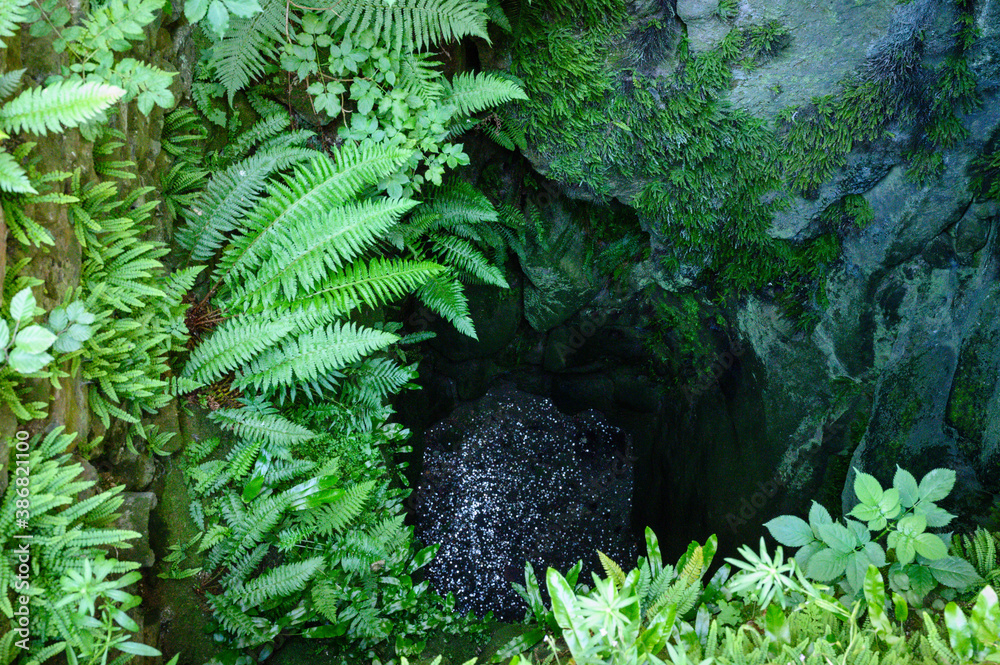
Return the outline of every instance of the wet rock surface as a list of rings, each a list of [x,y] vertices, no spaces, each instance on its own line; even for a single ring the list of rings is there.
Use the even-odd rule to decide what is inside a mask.
[[[523,582],[525,562],[531,562],[541,579],[549,566],[565,571],[581,559],[585,570],[599,570],[596,549],[627,565],[634,561],[637,553],[630,526],[633,466],[629,436],[594,410],[568,416],[558,411],[551,400],[519,391],[509,384],[500,384],[479,400],[462,406],[427,432],[423,471],[417,491],[418,518],[417,535],[424,543],[441,543],[436,559],[428,566],[428,577],[440,593],[454,592],[460,609],[482,615],[489,611],[502,620],[522,619],[526,606],[510,585]]]

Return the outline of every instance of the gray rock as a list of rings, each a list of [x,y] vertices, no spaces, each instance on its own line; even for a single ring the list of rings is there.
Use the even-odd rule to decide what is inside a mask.
[[[141,567],[146,568],[152,567],[156,558],[149,541],[150,535],[149,525],[151,512],[157,505],[157,496],[151,492],[125,492],[121,495],[124,500],[119,512],[120,516],[115,524],[115,528],[134,531],[140,533],[142,537],[136,540],[129,541],[131,548],[120,549],[113,552],[114,556],[120,560],[139,563]]]

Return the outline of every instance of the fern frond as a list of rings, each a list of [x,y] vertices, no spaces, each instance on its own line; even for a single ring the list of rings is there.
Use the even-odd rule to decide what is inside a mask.
[[[440,42],[456,40],[466,36],[477,36],[489,42],[486,27],[486,3],[481,1],[456,0],[345,0],[338,5],[338,13],[333,27],[346,26],[346,36],[353,36],[370,29],[382,43],[398,52],[423,50]]]
[[[190,252],[192,261],[205,261],[211,258],[227,239],[226,234],[237,228],[241,220],[254,208],[266,186],[267,178],[272,174],[315,157],[317,153],[313,150],[299,147],[288,147],[260,152],[213,175],[203,193],[185,214],[186,224],[175,236],[176,243]]]
[[[292,446],[309,440],[317,436],[315,432],[296,424],[277,414],[269,414],[255,413],[247,409],[233,408],[235,409],[219,409],[209,413],[209,418],[225,429],[232,431],[238,436],[253,441],[262,441],[279,448]]]
[[[19,23],[25,22],[28,17],[25,8],[31,4],[31,0],[0,0],[0,37],[10,37],[15,35],[15,31]],[[0,48],[6,48],[6,44],[0,39]]]
[[[324,563],[324,557],[313,557],[299,562],[285,564],[274,568],[247,582],[239,595],[239,600],[244,607],[252,607],[276,598],[289,596],[304,589],[309,580],[322,570]]]
[[[428,280],[442,273],[446,268],[433,262],[378,258],[373,260],[367,265],[357,262],[336,273],[307,296],[291,302],[293,306],[321,301],[343,313],[363,305],[374,307],[396,300],[415,290]]]
[[[291,227],[276,231],[270,250],[270,257],[238,292],[236,302],[246,301],[252,304],[274,301],[279,287],[286,299],[293,300],[302,293],[310,291],[330,273],[347,264],[369,247],[417,203],[411,200],[376,199],[332,209],[327,212],[323,220],[305,220]]]
[[[37,194],[37,191],[32,184],[27,172],[6,150],[0,149],[0,191],[15,193]]]
[[[421,286],[417,293],[418,298],[429,308],[442,316],[447,320],[461,333],[474,339],[478,339],[473,322],[469,313],[468,304],[462,285],[456,280],[444,276],[432,279]]]
[[[468,274],[486,283],[503,288],[509,288],[503,272],[499,267],[492,265],[479,249],[466,240],[454,236],[442,234],[432,234],[430,239],[432,251],[440,258],[442,263],[456,267]]]
[[[57,133],[66,128],[71,128],[95,119],[126,93],[122,88],[92,81],[63,80],[46,86],[27,90],[0,108],[0,129],[9,132],[23,131],[38,134]]]
[[[515,100],[528,100],[527,96],[521,87],[513,81],[489,72],[471,73],[463,73],[455,74],[450,83],[445,83],[446,93],[443,99],[444,103],[456,106],[462,115],[472,115],[489,108]]]
[[[598,550],[598,555],[603,569],[608,577],[613,580],[617,588],[621,588],[625,582],[625,574],[619,565],[602,552]]]
[[[346,146],[335,154],[333,161],[327,158],[315,159],[307,166],[297,168],[294,174],[286,179],[284,184],[273,183],[268,189],[268,196],[245,221],[249,231],[245,236],[234,241],[234,247],[221,262],[219,272],[228,279],[252,272],[266,259],[271,236],[281,230],[308,224],[326,211],[342,205],[364,188],[396,170],[409,157],[409,151],[384,147],[364,150]]]
[[[231,105],[236,93],[264,74],[266,68],[278,53],[279,46],[285,42],[286,17],[291,21],[295,21],[295,13],[286,13],[286,3],[281,0],[263,0],[259,3],[262,11],[248,18],[237,18],[233,20],[224,38],[213,46],[210,64],[224,88]]]
[[[8,97],[14,93],[20,85],[23,74],[26,70],[24,68],[8,72],[0,76],[0,100]],[[0,36],[4,36],[3,31],[4,17],[0,14]],[[11,11],[8,9],[4,9],[0,8],[0,12]],[[24,4],[31,4],[25,0]]]
[[[384,348],[399,339],[392,333],[359,327],[350,322],[332,324],[324,328],[308,331],[276,348],[269,350],[250,363],[233,386],[240,388],[251,386],[266,391],[282,386],[288,386],[297,381],[310,381],[333,370],[342,368],[377,350]]]
[[[316,520],[316,532],[326,536],[341,531],[358,518],[362,512],[375,487],[375,481],[364,481],[347,488],[344,494],[322,507]]]
[[[248,363],[266,349],[273,346],[293,330],[294,322],[280,320],[276,321],[255,321],[247,316],[240,316],[226,320],[205,340],[192,353],[181,375],[206,384],[218,379],[240,366]]]

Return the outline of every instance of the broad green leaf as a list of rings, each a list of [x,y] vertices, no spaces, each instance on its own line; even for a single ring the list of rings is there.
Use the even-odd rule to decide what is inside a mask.
[[[918,491],[918,486],[916,480],[912,474],[897,465],[896,471],[893,481],[893,487],[898,490],[900,502],[904,508],[908,508],[914,505],[919,498]]]
[[[879,568],[885,567],[886,562],[886,554],[882,547],[877,542],[867,542],[864,547],[865,551],[873,565]]]
[[[28,353],[37,354],[45,352],[50,348],[57,338],[55,334],[39,325],[31,325],[18,332],[14,341],[14,345],[16,349],[20,349]]]
[[[899,534],[894,547],[895,549],[898,562],[904,565],[908,564],[914,560],[916,552],[914,546],[913,537],[905,534]]]
[[[901,509],[900,492],[895,488],[890,488],[883,493],[882,497],[878,501],[877,506],[882,515],[890,519],[894,518],[900,513]]]
[[[809,576],[816,581],[825,582],[834,580],[846,572],[848,558],[848,554],[836,551],[832,549],[825,549],[815,554],[809,559],[807,572]]]
[[[927,473],[922,479],[918,487],[918,495],[921,500],[935,502],[946,498],[954,486],[956,478],[955,470],[943,468],[938,468]]]
[[[878,530],[885,527],[886,521],[877,506],[872,506],[864,504],[856,504],[849,514],[851,516],[868,523],[869,528],[873,530]]]
[[[189,23],[194,24],[201,20],[205,15],[208,8],[209,0],[185,0],[184,13]]]
[[[917,535],[914,539],[914,546],[918,554],[923,557],[930,560],[940,559],[948,555],[948,548],[946,544],[938,535],[929,533],[924,533]]]
[[[22,374],[29,374],[40,371],[54,358],[47,353],[31,353],[21,349],[13,349],[8,356],[8,364],[16,371]]]
[[[933,578],[943,585],[958,589],[964,589],[975,584],[981,583],[982,579],[971,564],[967,561],[961,558],[953,556],[946,556],[928,562],[926,566]]]
[[[417,569],[421,568],[431,561],[433,560],[440,546],[438,543],[424,548],[415,554],[412,565],[412,569]]]
[[[768,606],[765,616],[765,623],[766,631],[770,637],[780,643],[786,644],[791,642],[791,632],[785,616],[780,606],[773,603]]]
[[[131,642],[124,642],[116,645],[117,649],[125,653],[142,656],[155,657],[162,656],[161,652],[154,648],[141,643]]]
[[[902,518],[897,524],[897,528],[900,533],[910,536],[915,536],[925,531],[927,526],[926,518],[921,515],[913,514]]]
[[[956,654],[965,661],[971,660],[975,652],[975,648],[965,615],[955,602],[949,602],[944,611],[945,622],[949,635],[949,641]]]
[[[953,520],[955,516],[949,512],[931,502],[922,502],[915,507],[915,514],[922,515],[930,528],[940,528],[946,526]]]
[[[9,312],[15,323],[24,321],[33,317],[36,306],[36,300],[30,288],[25,288],[17,293],[11,300]]]
[[[909,607],[905,599],[900,595],[893,592],[892,597],[894,608],[894,612],[896,620],[901,623],[905,623],[908,616],[908,609]]]
[[[864,580],[864,595],[870,607],[873,608],[877,607],[881,611],[885,604],[886,600],[884,581],[882,576],[876,566],[870,565],[865,573]]]
[[[552,568],[547,568],[546,581],[551,599],[553,612],[557,622],[563,630],[563,637],[570,649],[577,653],[582,652],[589,640],[589,631],[581,625],[577,618],[578,614],[575,595],[567,582],[558,571]]]
[[[50,330],[57,333],[68,327],[70,323],[69,317],[65,308],[57,307],[50,312],[48,319],[48,326]]]
[[[848,583],[853,590],[859,590],[863,585],[865,581],[865,576],[868,569],[873,566],[873,562],[869,558],[866,551],[861,551],[853,552],[848,555],[845,571]]]
[[[6,322],[7,321],[0,320],[0,352],[6,349],[7,346],[10,341],[10,330]]]
[[[826,508],[817,502],[813,500],[809,514],[809,522],[817,539],[821,538],[820,534],[818,530],[819,526],[824,525],[832,524],[833,520]]]
[[[248,18],[260,12],[262,9],[257,0],[225,0],[226,6],[231,14],[241,18]]]
[[[819,530],[821,539],[830,547],[838,552],[847,553],[851,552],[858,544],[856,536],[848,529],[842,525],[835,523],[831,524],[820,525]]]
[[[812,542],[798,549],[794,556],[795,561],[801,569],[806,570],[809,561],[813,555],[827,547],[821,540],[813,540]]]
[[[782,515],[769,521],[765,524],[774,539],[785,546],[794,547],[802,547],[815,540],[814,534],[808,523],[798,517],[787,515]]]
[[[969,620],[977,639],[984,644],[996,643],[1000,642],[1000,604],[996,593],[991,586],[985,586],[979,594]]]
[[[859,501],[863,504],[873,506],[877,504],[882,497],[883,491],[879,482],[873,476],[859,471],[855,467],[856,475],[854,485],[854,491]]]
[[[220,40],[223,38],[229,27],[229,13],[221,0],[211,0],[207,13],[207,19],[212,30]]]

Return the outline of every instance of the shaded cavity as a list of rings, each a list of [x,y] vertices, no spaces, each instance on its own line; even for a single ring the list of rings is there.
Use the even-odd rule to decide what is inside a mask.
[[[417,535],[423,542],[441,544],[435,560],[427,567],[428,577],[440,593],[454,592],[459,609],[483,616],[490,611],[500,620],[520,620],[527,606],[512,588],[512,582],[523,583],[525,563],[532,563],[544,588],[544,571],[550,566],[565,573],[578,559],[584,561],[584,571],[600,569],[596,550],[600,550],[629,568],[637,554],[629,526],[633,485],[633,461],[629,434],[607,422],[596,410],[569,416],[559,412],[549,399],[521,392],[508,385],[497,386],[480,399],[462,406],[426,432],[423,470],[417,490]]]

